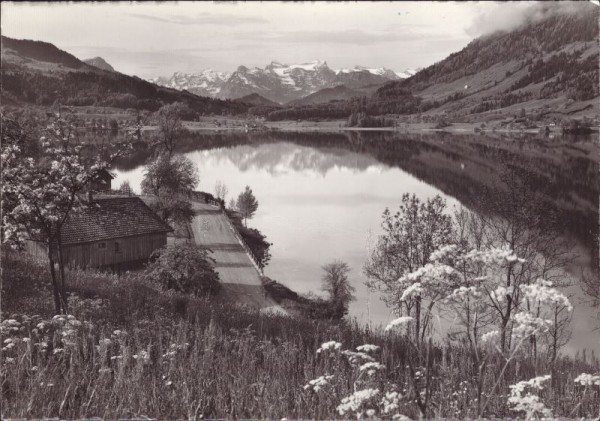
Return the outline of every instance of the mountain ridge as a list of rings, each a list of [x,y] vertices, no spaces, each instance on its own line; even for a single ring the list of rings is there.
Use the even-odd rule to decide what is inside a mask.
[[[342,69],[334,70],[329,67],[326,61],[316,60],[308,63],[290,64],[284,64],[277,61],[272,61],[263,68],[255,67],[251,68],[241,65],[232,73],[218,72],[208,69],[195,73],[175,72],[170,78],[164,77],[149,79],[153,83],[181,90],[185,89],[195,94],[224,99],[236,99],[255,93],[271,101],[281,104],[296,100],[317,92],[322,89],[334,87],[338,85],[346,85],[351,89],[364,90],[369,93],[386,83],[415,73],[409,70],[399,74],[385,67],[375,68],[356,66],[351,69]]]
[[[531,20],[511,31],[500,31],[477,38],[463,48],[440,61],[417,72],[409,78],[389,82],[379,87],[369,96],[331,103],[306,105],[295,109],[291,107],[270,112],[266,117],[272,120],[306,118],[344,118],[356,113],[372,116],[395,115],[417,115],[419,119],[474,122],[519,118],[523,123],[532,125],[531,120],[553,122],[578,116],[596,116],[600,115],[599,96],[599,72],[598,65],[600,52],[598,23],[600,8],[587,3],[578,3],[567,13],[548,13],[541,18]]]
[[[237,114],[246,112],[248,108],[245,104],[197,96],[190,93],[159,86],[134,76],[129,76],[118,72],[106,70],[87,64],[73,55],[60,49],[52,44],[40,41],[20,40],[1,36],[1,59],[2,65],[0,69],[2,80],[1,98],[3,103],[17,105],[30,104],[42,106],[51,106],[58,100],[62,105],[81,106],[98,106],[155,111],[165,104],[176,102],[183,102],[194,112],[198,114],[224,113]]]

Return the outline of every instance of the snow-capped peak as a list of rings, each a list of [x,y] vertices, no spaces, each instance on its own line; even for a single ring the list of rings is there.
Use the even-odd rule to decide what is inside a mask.
[[[374,68],[370,68],[365,66],[356,65],[352,69],[346,68],[342,68],[336,71],[336,74],[350,73],[357,72],[362,72],[366,71],[374,75],[382,76],[390,78],[407,78],[415,74],[417,70],[412,70],[408,69],[402,72],[396,72],[390,69],[384,67]]]
[[[233,73],[218,72],[211,69],[205,69],[195,73],[176,72],[169,78],[158,78],[150,81],[160,85],[180,90],[187,90],[198,95],[222,98],[237,98],[256,93],[276,102],[285,103],[311,94],[325,88],[337,86],[343,84],[352,89],[361,89],[365,83],[369,86],[375,84],[408,76],[398,75],[392,71],[383,67],[377,68],[359,66],[349,69],[341,69],[336,72],[329,68],[325,60],[315,60],[308,62],[289,64],[273,61],[263,68],[240,65]],[[352,77],[342,73],[367,72],[375,77]]]

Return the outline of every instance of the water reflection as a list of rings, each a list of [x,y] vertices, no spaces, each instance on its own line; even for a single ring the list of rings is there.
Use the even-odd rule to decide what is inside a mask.
[[[391,316],[377,295],[370,294],[363,285],[362,266],[367,258],[369,245],[375,243],[378,234],[381,213],[385,207],[396,208],[403,193],[414,193],[422,199],[442,194],[451,206],[462,204],[482,212],[486,211],[483,200],[493,187],[507,194],[498,178],[507,170],[521,179],[530,193],[545,203],[539,214],[555,212],[559,223],[548,222],[548,228],[575,238],[584,257],[577,262],[579,266],[598,267],[592,259],[597,258],[598,212],[598,166],[591,142],[574,143],[541,139],[489,138],[478,136],[423,135],[400,136],[389,133],[308,134],[304,133],[271,133],[260,135],[199,135],[187,140],[180,150],[198,165],[201,177],[200,190],[211,191],[218,179],[228,186],[231,197],[250,184],[259,201],[259,209],[251,224],[264,232],[273,243],[272,260],[266,271],[267,275],[288,285],[299,292],[319,291],[321,266],[335,259],[346,261],[352,269],[352,276],[359,298],[351,307],[351,314],[363,321],[386,322]],[[592,309],[580,305],[576,309],[572,347],[599,348],[598,335],[592,335]],[[143,172],[141,164],[147,157],[122,163],[117,169],[116,185],[126,179],[138,190]]]

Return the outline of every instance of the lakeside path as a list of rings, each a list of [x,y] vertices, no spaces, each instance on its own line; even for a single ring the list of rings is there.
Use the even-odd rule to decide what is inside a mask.
[[[267,296],[262,284],[259,273],[250,257],[245,250],[234,233],[226,215],[220,210],[214,206],[193,201],[192,204],[195,215],[191,224],[195,244],[206,247],[212,250],[212,257],[216,260],[215,268],[219,275],[225,295],[237,303],[246,304],[252,307],[257,308],[264,312],[274,312],[287,314],[287,312],[272,299]]]

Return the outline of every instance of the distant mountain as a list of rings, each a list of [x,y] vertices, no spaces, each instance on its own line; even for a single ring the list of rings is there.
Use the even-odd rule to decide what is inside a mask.
[[[257,106],[280,107],[281,105],[275,102],[269,100],[255,93],[233,100],[235,102],[243,103],[252,105]]]
[[[586,2],[574,3],[570,11],[561,11],[554,2],[540,4],[536,18],[509,32],[499,32],[477,38],[460,51],[452,54],[445,59],[420,71],[410,78],[393,82],[381,87],[373,97],[374,101],[388,102],[396,98],[403,102],[407,91],[422,99],[418,111],[442,112],[456,114],[477,114],[505,108],[519,110],[521,104],[527,103],[526,108],[541,109],[560,112],[573,102],[586,102],[598,97],[599,93],[598,83],[599,35],[598,20],[600,16],[598,7]],[[381,113],[392,112],[394,107],[379,107]],[[598,108],[597,101],[593,101],[587,105]]]
[[[309,63],[292,65],[287,65],[276,62],[272,62],[263,69],[255,68],[250,69],[244,66],[239,66],[237,70],[232,74],[219,95],[222,98],[236,98],[253,93],[257,93],[266,98],[279,103],[284,103],[305,96],[331,84],[336,77],[335,72],[328,67],[326,62],[317,61]]]
[[[385,83],[381,87],[374,83],[375,91],[371,96],[331,102],[333,93],[323,93],[327,103],[316,103],[309,98],[304,106],[293,102],[290,107],[267,112],[266,119],[275,120],[328,118],[333,119],[348,118],[354,110],[370,116],[394,114],[419,114],[426,118],[443,115],[450,120],[480,121],[513,119],[518,115],[524,125],[534,120],[545,122],[587,116],[597,117],[600,113],[599,70],[598,66],[600,51],[598,20],[600,16],[599,7],[583,2],[575,2],[568,7],[562,7],[560,2],[541,2],[536,5],[534,11],[522,25],[512,30],[493,33],[475,39],[459,52],[451,54],[445,59],[426,68],[406,72],[410,77]],[[339,73],[337,77],[348,74],[351,80],[365,78],[358,85],[381,72],[370,71]],[[351,90],[358,90],[348,80],[342,84]],[[340,99],[344,98],[345,92],[339,89]],[[363,85],[360,90],[364,92],[367,87]]]
[[[185,89],[196,94],[226,99],[235,99],[254,93],[277,103],[284,103],[305,97],[322,89],[345,85],[351,89],[357,89],[369,94],[389,81],[400,79],[404,74],[399,75],[391,70],[384,68],[369,68],[357,66],[352,69],[342,69],[336,72],[330,68],[325,61],[315,61],[308,63],[288,65],[273,61],[263,69],[255,67],[251,68],[240,66],[233,73],[223,73],[206,70],[195,74],[176,73],[170,78],[158,78],[149,80],[155,83],[181,90]]]
[[[115,69],[101,57],[90,58],[82,61],[87,64],[104,70],[111,71],[115,71]]]
[[[357,65],[352,69],[342,68],[336,72],[338,75],[344,73],[363,72],[365,71],[378,76],[382,76],[389,80],[395,80],[400,79],[404,76],[401,76],[392,70],[388,69],[384,67],[378,68],[369,68],[362,66]]]
[[[179,90],[186,90],[200,96],[216,97],[220,92],[225,83],[231,75],[230,73],[219,72],[208,69],[198,73],[186,73],[176,72],[169,78],[161,77],[149,80],[153,83],[163,86],[173,88]]]
[[[245,113],[249,107],[240,103],[200,97],[190,93],[158,86],[138,78],[112,71],[108,71],[85,63],[74,56],[49,43],[27,40],[18,40],[1,36],[1,73],[2,83],[0,97],[2,103],[17,105],[30,104],[49,106],[59,100],[62,105],[85,106],[90,105],[140,109],[155,111],[165,104],[179,101],[187,104],[192,111],[198,114],[225,113]]]
[[[318,91],[305,97],[290,102],[285,106],[301,106],[332,102],[333,101],[348,100],[354,97],[364,96],[363,92],[351,89],[344,85],[339,85],[332,88],[325,88]]]

